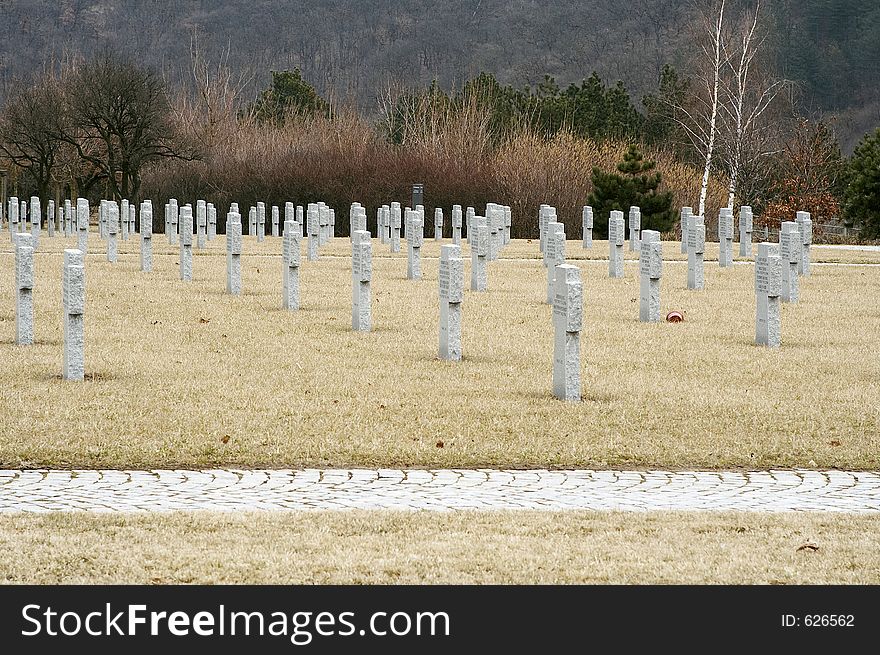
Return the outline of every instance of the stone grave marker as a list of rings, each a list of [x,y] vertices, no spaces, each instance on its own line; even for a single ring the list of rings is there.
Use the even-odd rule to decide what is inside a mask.
[[[680,214],[681,244],[681,248],[680,250],[681,254],[687,254],[688,250],[688,223],[689,217],[693,215],[693,209],[690,207],[682,207]]]
[[[574,402],[581,400],[580,357],[580,333],[582,328],[583,306],[583,291],[579,267],[568,264],[557,265],[556,278],[556,290],[553,307],[554,339],[553,384],[553,393],[557,399]]]
[[[734,232],[732,211],[728,208],[724,207],[719,210],[718,227],[719,249],[719,267],[723,268],[733,266],[733,244]]]
[[[703,217],[690,215],[688,221],[688,262],[687,289],[693,289],[700,290],[704,288],[704,264],[705,236],[706,232]]]
[[[547,260],[547,283],[546,302],[552,305],[554,302],[556,291],[555,279],[558,266],[565,263],[565,233],[563,224],[555,221],[552,221],[547,224],[545,234],[545,253]]]
[[[800,211],[796,215],[796,222],[799,228],[801,236],[801,252],[798,264],[798,274],[806,276],[810,276],[810,248],[812,241],[812,236],[813,230],[812,226],[811,213]]]
[[[614,210],[610,212],[609,225],[609,276],[612,278],[622,278],[624,275],[624,256],[625,226],[623,212],[618,210]]]
[[[640,303],[639,316],[641,322],[660,322],[660,285],[662,270],[662,246],[659,232],[652,230],[644,230],[641,236],[640,265]]]
[[[370,287],[372,274],[372,247],[370,233],[365,230],[355,230],[352,241],[352,328],[356,331],[371,331],[371,291]]]
[[[307,248],[308,252],[307,257],[308,261],[316,261],[319,257],[320,234],[321,230],[320,221],[320,210],[317,204],[311,203],[307,206],[307,216],[308,242]]]
[[[79,249],[64,249],[62,288],[63,322],[63,343],[62,376],[64,380],[80,381],[84,380],[84,326],[85,280],[84,255]]]
[[[485,217],[474,216],[473,222],[474,232],[471,242],[471,290],[478,291],[487,291],[488,287],[488,273],[487,268],[489,249],[489,228]]]
[[[140,257],[141,269],[144,273],[152,271],[152,206],[150,200],[146,200],[141,203],[141,223],[140,227],[141,245]]]
[[[300,280],[299,271],[301,260],[301,233],[298,223],[294,220],[286,220],[284,224],[283,245],[283,291],[282,308],[294,311],[300,309]]]
[[[193,224],[192,209],[190,205],[184,205],[180,210],[180,222],[179,226],[180,234],[180,254],[179,258],[180,274],[180,279],[187,282],[192,280],[193,268],[192,256]]]
[[[755,261],[756,321],[756,345],[772,347],[779,347],[781,341],[780,296],[782,289],[782,273],[784,265],[776,245],[768,243],[760,243]]]
[[[109,201],[105,208],[105,218],[107,234],[107,261],[113,263],[117,262],[117,252],[118,246],[117,241],[117,237],[119,230],[119,207],[115,201]]]
[[[279,227],[280,214],[278,206],[273,205],[271,208],[271,232],[273,237],[279,237]]]
[[[594,221],[593,210],[591,206],[584,206],[582,212],[582,237],[583,241],[582,246],[583,249],[591,249],[593,244],[593,231]]]
[[[751,258],[752,253],[753,214],[750,206],[744,205],[740,207],[739,222],[739,256]]]
[[[34,338],[34,315],[33,292],[35,276],[34,271],[34,258],[33,235],[26,233],[20,233],[15,242],[15,264],[16,298],[15,318],[16,330],[16,345],[32,345]]]
[[[443,212],[442,208],[437,207],[439,208],[435,208],[434,217],[434,238],[436,242],[442,240],[443,228]]]
[[[802,249],[802,240],[798,224],[793,221],[786,221],[781,223],[781,227],[779,235],[779,250],[782,263],[782,279],[781,298],[783,302],[797,303],[799,299],[799,287],[798,270]]]
[[[464,274],[464,264],[461,255],[461,246],[453,245],[441,245],[441,252],[439,270],[439,292],[440,314],[439,337],[439,358],[445,360],[460,361],[462,356],[461,335],[461,308],[463,300]]]
[[[629,251],[640,251],[640,237],[641,225],[640,208],[636,206],[631,206],[629,210]]]
[[[227,293],[234,295],[241,295],[241,270],[242,238],[242,226],[240,213],[231,211],[227,213],[226,230],[227,264]]]

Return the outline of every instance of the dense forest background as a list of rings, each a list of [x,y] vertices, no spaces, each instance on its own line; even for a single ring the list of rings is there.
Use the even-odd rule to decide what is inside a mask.
[[[441,88],[453,88],[483,72],[492,73],[501,83],[519,88],[537,85],[549,74],[562,86],[579,82],[595,71],[606,81],[622,80],[634,100],[654,91],[665,63],[686,71],[694,49],[686,34],[694,12],[690,0],[617,0],[613,2],[556,0],[177,0],[0,0],[0,96],[12,81],[72,55],[88,57],[108,46],[162,72],[171,85],[190,80],[190,53],[194,43],[208,61],[225,60],[244,82],[244,92],[254,97],[270,83],[270,70],[299,69],[323,97],[356,104],[363,113],[375,112],[387,89],[422,87],[436,79]],[[880,3],[857,0],[775,0],[765,3],[766,48],[780,74],[793,83],[789,90],[801,112],[815,118],[831,119],[843,152],[849,154],[862,136],[880,122]]]

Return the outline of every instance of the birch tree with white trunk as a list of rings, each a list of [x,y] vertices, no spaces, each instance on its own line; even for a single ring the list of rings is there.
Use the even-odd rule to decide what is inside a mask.
[[[774,153],[770,131],[771,123],[763,119],[785,83],[781,80],[775,80],[761,75],[757,67],[757,57],[767,35],[759,35],[759,16],[761,5],[760,1],[755,4],[754,12],[746,14],[737,31],[737,40],[722,44],[728,74],[721,77],[722,95],[721,109],[724,129],[724,147],[722,151],[729,177],[727,207],[732,209],[739,193],[739,187],[744,171],[755,170],[762,160]]]

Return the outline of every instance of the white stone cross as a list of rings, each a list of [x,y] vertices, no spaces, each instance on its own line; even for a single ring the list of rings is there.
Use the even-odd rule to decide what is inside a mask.
[[[593,233],[594,221],[593,210],[591,206],[584,206],[582,212],[582,245],[583,249],[591,249],[593,245]]]
[[[251,206],[249,209],[248,220],[248,236],[256,236],[257,230],[257,210],[255,206]]]
[[[207,213],[208,223],[207,240],[212,242],[216,237],[216,230],[217,218],[216,209],[213,203],[207,203]]]
[[[207,224],[207,206],[205,200],[197,200],[196,209],[196,228],[197,240],[196,245],[199,250],[206,248]]]
[[[756,322],[755,344],[776,348],[780,346],[781,338],[780,303],[780,295],[782,291],[782,272],[785,265],[780,256],[776,244],[760,243],[755,261]]]
[[[555,397],[561,400],[575,402],[581,400],[580,357],[580,333],[582,328],[583,308],[583,290],[581,280],[580,269],[574,265],[563,264],[556,267],[556,290],[553,307],[554,339],[553,382],[553,392]]]
[[[624,275],[624,254],[623,250],[625,238],[625,228],[623,212],[618,210],[612,210],[610,214],[608,230],[609,236],[609,276],[612,278],[622,278]]]
[[[34,338],[34,307],[33,303],[34,271],[34,252],[32,234],[22,233],[16,237],[15,245],[16,312],[15,310],[16,339],[15,344],[20,345],[32,345]]]
[[[310,203],[307,207],[307,224],[308,236],[307,257],[308,261],[316,261],[319,257],[319,251],[321,227],[320,222],[320,209],[318,205],[314,203]]]
[[[662,272],[662,246],[659,232],[652,230],[644,230],[641,237],[640,264],[640,296],[639,317],[641,322],[660,322],[660,283]]]
[[[439,208],[435,208],[434,217],[434,238],[436,242],[442,240],[443,228],[443,212],[442,208],[437,207]]]
[[[641,221],[640,208],[636,206],[631,206],[629,210],[629,251],[640,251],[640,241]]]
[[[489,250],[489,228],[485,217],[474,216],[472,224],[474,228],[474,233],[471,239],[471,290],[478,291],[487,291],[488,287],[488,276],[487,265]]]
[[[278,206],[273,205],[271,208],[271,233],[273,237],[280,237],[279,228],[280,212]]]
[[[177,200],[173,198],[169,200],[168,207],[168,214],[165,227],[168,238],[169,244],[173,246],[178,245],[179,217],[179,208]]]
[[[192,251],[193,229],[192,223],[193,219],[191,206],[187,204],[180,208],[179,222],[180,238],[180,254],[179,258],[180,274],[180,279],[184,281],[191,281],[193,270]]]
[[[781,222],[781,227],[779,235],[779,250],[782,263],[782,282],[781,297],[782,301],[796,303],[799,299],[799,288],[798,269],[802,251],[802,240],[798,224],[793,221]]]
[[[545,232],[545,254],[547,261],[546,271],[547,271],[546,303],[553,304],[555,299],[556,291],[555,279],[558,266],[565,263],[565,237],[564,224],[554,221],[552,221],[547,224]]]
[[[688,250],[688,218],[693,215],[693,209],[690,207],[682,207],[680,214],[681,245],[680,250],[681,254],[687,254]]]
[[[704,288],[704,263],[705,237],[706,231],[703,216],[688,216],[688,258],[687,289],[693,289],[700,290]]]
[[[119,207],[115,201],[108,201],[105,210],[105,218],[107,234],[107,261],[114,263],[117,261],[117,237],[119,230]]]
[[[439,358],[445,360],[460,361],[462,356],[461,333],[461,311],[463,299],[464,273],[464,264],[461,254],[461,246],[453,245],[441,245],[441,252],[439,270],[439,294],[440,314],[439,337]]]
[[[719,210],[718,227],[719,251],[719,267],[723,268],[733,266],[733,245],[734,231],[732,211],[728,207],[723,207]]]
[[[417,280],[422,278],[420,253],[423,242],[423,220],[419,212],[415,210],[407,211],[406,236],[408,247],[408,256],[407,279]]]
[[[744,205],[740,207],[739,222],[739,256],[751,258],[752,254],[753,215],[751,206]]]
[[[76,205],[76,224],[78,240],[78,249],[85,255],[88,250],[88,234],[90,210],[88,200],[84,198],[77,198]]]
[[[258,242],[262,242],[265,238],[266,230],[266,206],[264,202],[258,200],[257,207],[257,238]]]
[[[14,245],[15,242],[15,238],[19,230],[19,206],[18,197],[13,196],[8,199],[9,228],[11,241]]]
[[[149,273],[152,269],[152,206],[150,200],[144,200],[141,204],[140,216],[141,216],[140,234],[141,238],[141,247],[140,256],[141,270]]]
[[[461,246],[462,220],[462,209],[461,205],[453,205],[452,212],[452,235],[453,245]]]
[[[392,202],[390,207],[391,219],[391,252],[395,253],[400,252],[401,226],[401,206],[399,202]]]
[[[799,228],[801,235],[801,255],[799,260],[798,271],[799,275],[810,276],[810,248],[812,241],[813,230],[812,226],[811,213],[799,211],[796,215],[796,222]]]
[[[352,242],[352,328],[356,331],[371,331],[371,299],[372,253],[371,234],[365,230],[356,230],[353,235]]]
[[[299,271],[301,260],[301,233],[296,220],[285,220],[282,246],[283,254],[283,268],[282,272],[283,288],[282,309],[295,310],[300,309],[300,280]]]
[[[240,213],[231,211],[227,213],[226,228],[227,268],[227,293],[234,295],[240,295],[241,291],[241,268],[242,240],[242,226]]]
[[[63,344],[62,379],[80,381],[84,379],[84,325],[85,279],[84,256],[79,249],[64,249],[62,287],[63,323]]]
[[[32,246],[35,252],[37,251],[39,246],[39,239],[41,231],[41,210],[39,197],[33,196],[30,199],[30,208],[31,234],[33,238]]]

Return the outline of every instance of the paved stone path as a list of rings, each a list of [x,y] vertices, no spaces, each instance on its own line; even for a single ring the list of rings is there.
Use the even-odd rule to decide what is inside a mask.
[[[100,512],[198,510],[309,510],[366,509],[441,510],[481,509],[606,510],[722,510],[880,512],[880,472],[809,471],[805,470],[738,472],[483,470],[306,470],[216,470],[94,471],[0,470],[0,512],[40,512],[82,510]]]

